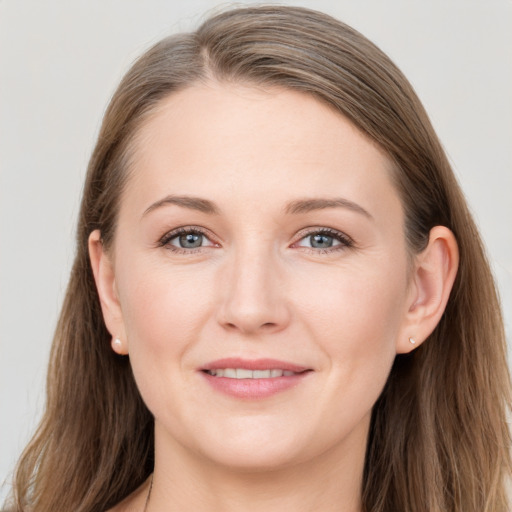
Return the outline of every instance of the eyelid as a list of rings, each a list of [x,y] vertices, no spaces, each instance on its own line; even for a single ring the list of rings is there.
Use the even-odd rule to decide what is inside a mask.
[[[157,241],[157,246],[166,248],[171,251],[181,253],[192,253],[200,251],[210,247],[219,247],[219,243],[215,241],[215,237],[210,232],[210,231],[198,226],[188,225],[186,226],[181,226],[173,229],[167,232]],[[210,243],[210,245],[197,247],[198,248],[182,248],[171,244],[170,241],[181,235],[191,233],[195,233],[204,236]]]
[[[317,226],[309,227],[298,232],[296,240],[292,245],[292,247],[296,246],[314,253],[321,253],[338,251],[354,247],[355,244],[353,239],[343,232],[332,228]],[[324,234],[334,238],[341,243],[329,248],[316,248],[297,245],[298,243],[306,238],[316,234]]]
[[[345,233],[336,229],[323,226],[312,226],[300,230],[295,237],[296,241],[291,244],[291,248],[299,248],[317,254],[333,252],[344,250],[354,247],[355,244],[353,239]],[[216,238],[210,231],[202,227],[191,225],[186,225],[175,228],[167,232],[158,240],[157,245],[176,253],[196,253],[211,247],[220,247],[220,244],[215,240]],[[189,233],[195,233],[200,234],[206,238],[210,243],[210,245],[193,248],[183,248],[170,244],[170,241],[183,234]],[[297,245],[304,239],[315,234],[323,234],[332,237],[340,243],[328,248],[317,248]]]

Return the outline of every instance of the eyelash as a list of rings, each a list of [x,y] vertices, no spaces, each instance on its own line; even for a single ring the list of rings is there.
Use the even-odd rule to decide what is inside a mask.
[[[347,235],[337,230],[323,227],[324,228],[308,228],[308,230],[301,232],[299,240],[292,245],[295,246],[301,241],[314,235],[325,235],[332,238],[341,244],[327,248],[318,248],[299,246],[301,249],[313,254],[327,254],[352,248],[354,247],[354,241]]]
[[[299,233],[300,237],[297,241],[292,244],[292,247],[299,247],[300,249],[313,254],[326,254],[344,250],[354,247],[354,241],[347,235],[337,230],[323,227],[324,228],[311,228],[307,230]],[[203,251],[205,248],[219,245],[211,240],[212,236],[209,232],[198,227],[191,227],[180,227],[165,234],[158,242],[158,246],[166,248],[176,254],[196,254]],[[190,234],[200,235],[205,237],[213,244],[210,246],[202,246],[195,248],[182,248],[171,245],[171,241],[180,236]],[[296,246],[299,242],[314,235],[326,235],[341,243],[332,247],[326,248],[317,248],[302,246]]]
[[[200,228],[196,227],[182,227],[171,231],[165,234],[158,242],[158,246],[163,247],[177,254],[187,254],[196,253],[200,252],[206,248],[202,246],[197,248],[182,248],[175,246],[171,245],[171,241],[176,238],[182,235],[193,234],[200,235],[206,237],[209,241],[212,237],[210,233]],[[212,242],[213,246],[218,244]]]

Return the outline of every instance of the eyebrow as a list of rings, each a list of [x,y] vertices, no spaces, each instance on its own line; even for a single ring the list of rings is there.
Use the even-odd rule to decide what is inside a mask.
[[[164,198],[154,203],[145,210],[143,216],[160,207],[167,205],[175,205],[194,210],[208,214],[218,215],[220,211],[215,205],[214,203],[206,199],[189,196],[181,196],[169,195]]]
[[[330,198],[326,199],[322,198],[314,198],[312,199],[306,199],[293,201],[286,206],[285,213],[290,214],[302,214],[318,210],[333,208],[345,208],[361,214],[370,219],[373,218],[371,214],[360,205],[344,198]]]
[[[287,204],[284,209],[285,214],[304,214],[313,211],[332,208],[345,208],[363,215],[368,218],[373,219],[372,215],[362,207],[356,203],[344,198],[313,198],[305,199],[295,200]],[[169,195],[164,198],[155,202],[147,208],[143,214],[143,217],[154,210],[167,205],[174,205],[212,215],[216,215],[220,214],[220,209],[211,201],[206,199],[190,196],[183,196]]]

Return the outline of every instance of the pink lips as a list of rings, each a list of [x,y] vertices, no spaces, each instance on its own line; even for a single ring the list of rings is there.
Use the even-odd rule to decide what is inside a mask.
[[[251,399],[259,399],[266,398],[293,387],[302,381],[304,377],[312,372],[308,368],[287,362],[273,359],[267,359],[247,360],[239,358],[226,358],[211,362],[201,368],[201,372],[207,382],[216,390],[222,393],[236,398]],[[217,372],[225,369],[234,369],[254,371],[281,370],[287,374],[281,376],[266,378],[233,378],[213,375]]]

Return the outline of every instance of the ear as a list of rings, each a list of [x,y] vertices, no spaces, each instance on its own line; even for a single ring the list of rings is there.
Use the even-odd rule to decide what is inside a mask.
[[[444,312],[457,272],[459,260],[459,254],[456,240],[451,230],[443,226],[435,226],[430,232],[428,245],[422,252],[415,257],[410,283],[405,320],[401,333],[397,342],[397,353],[406,353],[411,351],[422,343],[433,331],[439,322]]]
[[[127,343],[122,313],[116,289],[114,267],[111,258],[104,249],[99,230],[95,230],[90,234],[88,242],[89,255],[96,286],[98,293],[105,323],[108,330],[113,337],[112,344],[113,350],[119,354],[124,355],[128,353]]]

